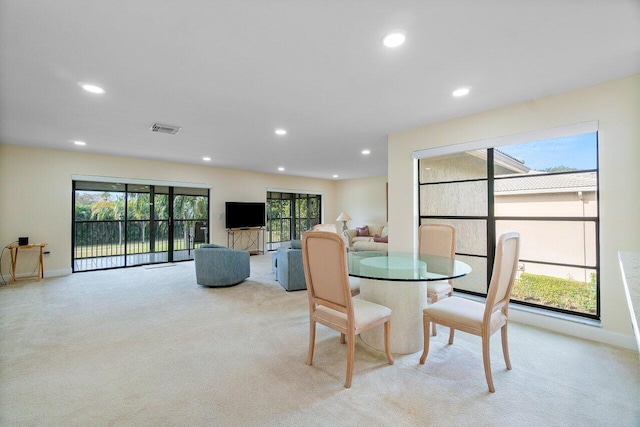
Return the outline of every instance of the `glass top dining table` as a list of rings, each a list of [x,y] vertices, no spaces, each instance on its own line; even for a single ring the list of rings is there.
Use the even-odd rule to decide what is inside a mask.
[[[392,312],[392,331],[390,341],[390,346],[393,353],[407,354],[419,351],[422,347],[423,332],[422,327],[422,311],[430,302],[427,296],[427,287],[429,282],[456,279],[471,273],[471,267],[465,263],[456,259],[406,252],[356,251],[358,252],[348,252],[348,270],[353,282],[357,279],[360,289],[359,298],[388,307]],[[381,328],[374,328],[359,334],[362,342],[375,349],[384,351],[384,339]]]
[[[376,280],[397,281],[430,281],[456,279],[471,273],[471,267],[464,262],[451,258],[408,252],[364,251],[348,252],[348,270],[350,276]]]

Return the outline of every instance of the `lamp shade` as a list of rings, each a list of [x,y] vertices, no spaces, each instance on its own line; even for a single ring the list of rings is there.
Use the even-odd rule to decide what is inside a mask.
[[[341,212],[341,213],[336,220],[337,221],[351,221],[352,219],[347,213],[343,212]]]

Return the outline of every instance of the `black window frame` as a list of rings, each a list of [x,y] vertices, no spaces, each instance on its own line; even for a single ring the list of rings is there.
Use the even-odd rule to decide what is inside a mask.
[[[311,193],[292,193],[280,191],[267,191],[267,212],[266,243],[271,251],[284,243],[294,239],[300,239],[302,234],[315,225],[321,223],[322,209],[322,195]],[[311,200],[315,200],[317,204],[317,216],[302,216],[300,211],[303,200],[308,206],[311,202]],[[274,222],[279,222],[279,229],[281,233],[287,235],[281,231],[287,229],[289,238],[273,241],[275,232],[272,226]],[[280,208],[280,214],[278,218],[272,218],[272,204],[279,202]],[[283,215],[283,201],[289,201],[289,215]]]
[[[486,158],[487,175],[483,178],[466,179],[432,182],[421,182],[420,166],[417,168],[418,196],[419,213],[418,218],[418,228],[424,221],[437,220],[479,220],[486,221],[486,256],[459,252],[455,255],[473,257],[486,258],[487,262],[486,281],[486,292],[478,292],[462,289],[454,288],[458,292],[482,297],[486,297],[493,267],[495,249],[497,240],[496,231],[496,221],[568,221],[593,222],[595,226],[595,265],[584,265],[524,259],[522,257],[519,261],[539,264],[589,269],[596,271],[596,314],[588,313],[512,299],[509,302],[519,305],[586,318],[597,320],[601,319],[600,258],[600,209],[599,148],[598,132],[595,130],[596,156],[596,169],[582,169],[578,171],[562,172],[552,172],[539,174],[535,176],[543,176],[592,172],[596,172],[596,207],[597,215],[593,217],[549,216],[495,216],[495,180],[503,180],[521,178],[517,176],[495,176],[494,150],[499,147],[492,147],[486,148],[487,153]],[[481,182],[487,181],[487,215],[422,215],[422,190],[423,186],[457,183]],[[417,159],[419,166],[422,159]]]

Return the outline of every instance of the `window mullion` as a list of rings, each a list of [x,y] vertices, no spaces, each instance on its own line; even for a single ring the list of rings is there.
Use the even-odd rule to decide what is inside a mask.
[[[487,149],[487,222],[486,220],[487,232],[487,293],[491,281],[491,277],[493,269],[495,245],[496,245],[496,232],[494,198],[494,152],[493,148]]]

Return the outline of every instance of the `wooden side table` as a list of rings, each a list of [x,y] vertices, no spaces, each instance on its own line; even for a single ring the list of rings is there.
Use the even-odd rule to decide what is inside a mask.
[[[30,279],[35,278],[39,280],[44,278],[43,255],[43,250],[47,243],[43,243],[24,245],[20,245],[16,243],[11,244],[5,247],[10,250],[11,260],[11,270],[12,282],[21,279]],[[38,274],[26,276],[22,276],[16,279],[16,268],[19,250],[31,249],[35,248],[39,248],[38,269]]]
[[[250,255],[260,254],[264,254],[264,234],[265,230],[264,227],[251,227],[253,228],[232,229],[228,229],[228,247],[230,248],[249,251]]]

